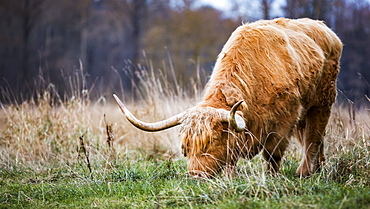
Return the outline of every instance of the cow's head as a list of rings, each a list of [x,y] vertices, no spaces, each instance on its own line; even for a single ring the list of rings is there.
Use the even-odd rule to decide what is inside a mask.
[[[188,157],[188,172],[194,177],[207,177],[212,176],[220,172],[226,165],[235,164],[237,159],[234,152],[235,142],[236,134],[245,130],[245,123],[242,117],[235,112],[242,102],[241,100],[233,106],[230,111],[222,109],[218,109],[211,107],[203,107],[197,106],[189,109],[168,119],[154,123],[146,123],[139,120],[132,115],[115,94],[113,95],[122,111],[130,122],[139,129],[152,132],[166,129],[177,125],[181,125],[180,133],[182,140],[182,149],[184,156]]]

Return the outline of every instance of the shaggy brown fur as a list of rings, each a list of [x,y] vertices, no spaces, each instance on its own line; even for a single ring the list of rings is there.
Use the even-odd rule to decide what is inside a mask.
[[[299,19],[295,20],[281,18],[272,20],[263,20],[240,26],[232,34],[220,53],[209,82],[204,93],[204,100],[196,107],[189,110],[182,122],[181,132],[183,152],[189,158],[188,169],[192,175],[207,176],[218,173],[227,166],[233,168],[240,157],[252,158],[261,151],[267,162],[267,169],[272,172],[278,172],[281,159],[289,143],[289,139],[295,133],[303,148],[303,159],[297,171],[297,175],[305,177],[316,171],[325,160],[323,150],[323,137],[330,114],[331,107],[336,97],[336,79],[339,72],[339,62],[342,50],[342,44],[339,38],[327,27],[321,22],[308,19]],[[235,133],[227,127],[228,123],[221,123],[214,112],[216,108],[230,110],[233,105],[240,100],[244,100],[238,112],[246,121],[247,129],[244,133]]]

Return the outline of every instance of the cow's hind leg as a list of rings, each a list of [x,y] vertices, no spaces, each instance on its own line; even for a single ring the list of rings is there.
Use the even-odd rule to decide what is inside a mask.
[[[274,174],[279,172],[280,168],[280,163],[286,149],[288,145],[288,140],[284,137],[273,137],[269,136],[272,138],[267,139],[263,149],[263,153],[262,153],[264,158],[267,162],[267,172]]]
[[[300,121],[298,125],[298,137],[303,149],[303,156],[302,161],[297,171],[297,175],[301,177],[306,177],[315,172],[319,170],[321,165],[325,162],[324,151],[324,143],[323,138],[325,133],[325,129],[329,119],[330,115],[330,107],[311,107],[308,111],[306,116],[305,121]]]

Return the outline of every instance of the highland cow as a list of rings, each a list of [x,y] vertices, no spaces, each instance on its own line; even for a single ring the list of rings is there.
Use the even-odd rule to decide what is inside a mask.
[[[240,157],[250,159],[261,152],[267,163],[267,171],[273,173],[279,172],[280,163],[291,138],[296,138],[302,146],[302,160],[296,174],[301,177],[306,177],[318,170],[325,160],[323,148],[325,130],[330,114],[332,105],[336,99],[336,79],[339,72],[339,62],[342,50],[342,44],[339,38],[322,22],[309,19],[290,19],[280,18],[272,20],[264,20],[242,25],[234,31],[219,55],[210,79],[204,91],[203,100],[196,106],[166,120],[154,123],[147,123],[139,121],[127,110],[119,99],[114,95],[121,109],[131,123],[142,130],[151,131],[157,131],[180,125],[180,133],[182,140],[182,152],[188,159],[188,172],[195,177],[211,177],[224,170],[232,171]]]

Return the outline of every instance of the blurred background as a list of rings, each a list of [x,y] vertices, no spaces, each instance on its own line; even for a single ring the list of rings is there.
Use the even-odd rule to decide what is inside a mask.
[[[70,75],[82,72],[87,79],[83,85],[89,86],[92,96],[106,95],[124,88],[129,94],[134,87],[137,72],[148,69],[168,76],[173,72],[175,85],[188,85],[191,77],[204,75],[205,82],[210,74],[218,54],[233,30],[241,24],[262,19],[270,19],[278,17],[298,18],[305,17],[322,20],[335,31],[344,43],[344,47],[338,84],[339,100],[346,102],[352,101],[358,104],[369,103],[367,97],[370,93],[370,4],[368,0],[221,0],[214,1],[196,0],[23,0],[0,0],[0,102],[6,103],[12,99],[23,100],[33,96],[35,91],[50,85],[54,85],[61,95],[69,88]]]

